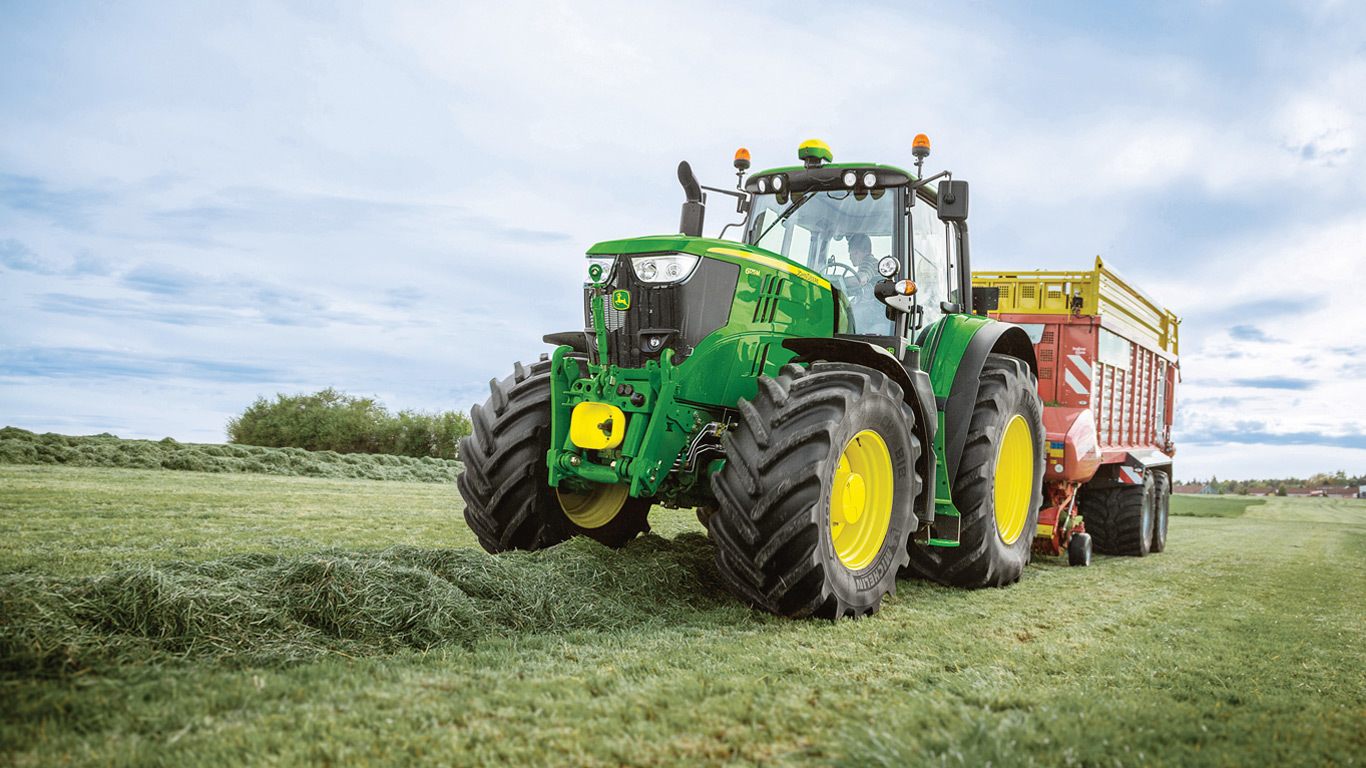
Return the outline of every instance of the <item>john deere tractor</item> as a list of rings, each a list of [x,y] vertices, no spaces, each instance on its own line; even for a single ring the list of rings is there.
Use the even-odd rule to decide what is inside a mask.
[[[798,148],[799,165],[749,174],[749,152],[736,153],[737,188],[702,187],[685,161],[678,170],[686,196],[679,233],[599,242],[589,250],[583,329],[545,335],[553,351],[492,384],[488,401],[472,410],[473,433],[459,446],[465,468],[458,481],[468,524],[488,552],[542,549],[579,534],[618,548],[646,530],[652,507],[695,508],[713,541],[719,573],[737,596],[758,608],[786,616],[857,617],[875,612],[901,572],[971,589],[1017,582],[1029,558],[1041,498],[1044,436],[1033,346],[1023,329],[974,314],[967,221],[968,185],[947,172],[920,178],[930,142],[921,134],[913,144],[916,172],[879,164],[836,164],[828,145],[812,139]],[[733,197],[743,220],[738,241],[702,237],[707,192]]]

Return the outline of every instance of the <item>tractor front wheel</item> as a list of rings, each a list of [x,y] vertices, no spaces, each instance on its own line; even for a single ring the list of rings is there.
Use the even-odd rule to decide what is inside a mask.
[[[961,515],[959,547],[911,546],[910,573],[950,586],[969,588],[1009,585],[1019,580],[1030,558],[1042,496],[1042,478],[1044,473],[1042,406],[1029,368],[1017,358],[991,354],[984,365],[966,442],[952,486],[952,497]]]
[[[719,508],[708,518],[708,531],[715,542],[718,569],[731,590],[754,606],[782,615],[830,618],[860,617],[877,611],[885,594],[894,592],[897,572],[907,561],[907,543],[914,526],[913,503],[923,485],[915,470],[922,447],[914,431],[914,414],[905,403],[900,385],[881,373],[858,365],[816,363],[809,369],[787,364],[777,378],[761,377],[754,401],[739,401],[740,425],[723,437],[727,463],[711,480]]]
[[[527,366],[518,362],[511,377],[492,381],[489,400],[471,409],[472,433],[460,441],[459,452],[464,468],[456,482],[465,503],[464,518],[485,550],[495,553],[511,550],[535,550],[549,547],[574,535],[585,535],[611,547],[620,547],[648,529],[649,500],[630,498],[624,485],[556,489],[548,486],[546,461],[550,440],[550,361],[542,360]]]

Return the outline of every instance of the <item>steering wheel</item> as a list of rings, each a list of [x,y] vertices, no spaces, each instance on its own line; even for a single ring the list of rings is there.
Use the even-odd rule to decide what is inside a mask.
[[[841,291],[852,305],[859,302],[862,297],[855,292],[848,289],[851,281],[857,285],[859,278],[858,271],[849,265],[839,262],[829,262],[826,268],[826,276],[838,281]]]

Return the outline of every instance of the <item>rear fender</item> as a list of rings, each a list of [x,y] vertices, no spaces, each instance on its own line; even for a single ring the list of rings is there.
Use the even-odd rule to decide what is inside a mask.
[[[921,523],[933,522],[934,515],[936,463],[935,441],[938,424],[933,391],[928,374],[918,368],[908,369],[886,349],[875,344],[852,339],[838,338],[790,338],[783,341],[782,346],[798,355],[792,362],[805,363],[821,361],[850,363],[877,370],[895,381],[901,386],[905,400],[915,415],[916,422],[914,431],[922,446],[921,456],[916,469],[924,480],[921,497],[916,501],[916,516]]]

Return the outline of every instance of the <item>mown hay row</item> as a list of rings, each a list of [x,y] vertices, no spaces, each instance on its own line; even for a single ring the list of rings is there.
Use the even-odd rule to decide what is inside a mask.
[[[0,428],[0,464],[57,464],[86,467],[161,469],[209,472],[242,472],[292,476],[433,482],[453,482],[462,465],[453,460],[372,454],[341,454],[330,451],[310,451],[294,448],[270,448],[254,446],[181,443],[169,438],[159,441],[127,440],[111,435],[69,436],[50,433],[38,434],[12,427]]]
[[[247,555],[200,563],[182,562],[119,570],[95,577],[72,578],[19,573],[0,576],[0,674],[11,676],[59,675],[181,660],[212,660],[228,664],[281,665],[331,654],[358,656],[450,645],[467,646],[492,635],[612,629],[657,623],[685,624],[702,610],[745,611],[726,596],[714,569],[710,545],[701,534],[686,534],[671,541],[649,535],[616,552],[581,538],[546,551],[492,556],[478,550],[399,547],[373,552],[325,551],[302,556]]]

